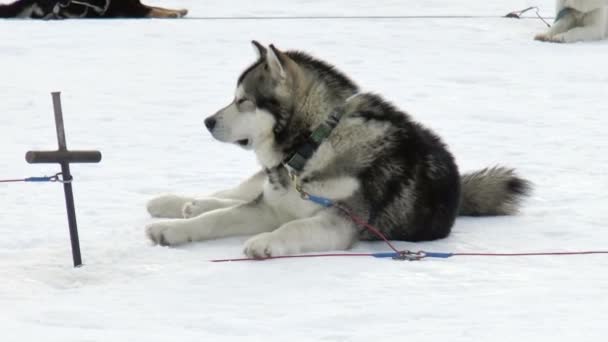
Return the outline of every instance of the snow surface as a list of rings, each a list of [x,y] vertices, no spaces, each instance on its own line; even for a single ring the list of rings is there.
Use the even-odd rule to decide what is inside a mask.
[[[198,243],[180,248],[154,247],[145,239],[143,227],[151,221],[144,208],[147,199],[164,192],[202,195],[232,185],[256,170],[255,158],[246,151],[213,141],[203,128],[202,119],[230,101],[238,74],[253,58],[250,39],[306,50],[337,65],[367,90],[379,92],[444,137],[464,171],[500,163],[515,167],[537,187],[519,217],[459,218],[451,236],[441,241],[415,244],[399,242],[398,247],[416,250],[502,252],[608,249],[608,176],[608,139],[606,135],[608,104],[608,42],[562,45],[535,43],[532,36],[545,28],[538,20],[478,19],[374,20],[214,20],[0,21],[0,179],[57,173],[56,165],[28,165],[23,157],[27,150],[56,148],[50,91],[62,90],[68,145],[74,149],[100,149],[104,157],[99,165],[73,165],[76,204],[85,267],[72,269],[62,190],[58,184],[0,184],[0,341],[379,341],[391,338],[413,341],[601,341],[608,335],[608,256],[509,258],[458,257],[409,263],[369,258],[302,259],[215,264],[206,260],[240,256],[245,237]],[[531,5],[541,6],[545,15],[553,14],[553,1],[424,0],[419,2],[346,0],[336,1],[165,1],[149,2],[190,9],[190,18],[209,16],[342,15],[499,15]],[[385,251],[383,243],[359,243],[354,252]]]

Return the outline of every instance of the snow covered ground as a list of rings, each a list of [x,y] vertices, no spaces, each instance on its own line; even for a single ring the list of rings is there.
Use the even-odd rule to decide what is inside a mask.
[[[304,259],[216,264],[208,259],[241,256],[243,237],[200,243],[181,248],[154,247],[145,239],[143,227],[151,221],[144,208],[147,199],[164,192],[204,194],[229,186],[257,170],[252,154],[211,140],[201,121],[231,99],[237,75],[254,57],[249,42],[253,38],[286,49],[304,49],[333,63],[353,77],[364,89],[378,91],[436,131],[447,141],[464,171],[500,163],[514,167],[535,183],[536,191],[517,217],[459,219],[450,238],[428,243],[397,243],[399,247],[416,250],[502,252],[608,249],[608,139],[605,132],[608,124],[608,42],[567,45],[534,43],[533,34],[545,29],[541,21],[497,19],[358,20],[187,20],[37,21],[0,21],[0,179],[57,173],[55,165],[28,165],[23,158],[26,150],[56,148],[50,91],[62,90],[68,145],[74,149],[99,149],[104,153],[101,165],[73,165],[76,204],[85,267],[72,269],[62,192],[58,184],[0,184],[0,341],[379,341],[389,338],[414,341],[600,341],[608,334],[608,256],[509,258],[459,257],[410,262],[365,258]],[[547,16],[553,13],[553,1],[428,0],[419,2],[351,0],[331,1],[229,1],[161,0],[149,3],[190,8],[190,18],[208,16],[347,15],[499,15],[534,4]],[[359,243],[356,252],[386,251],[383,243]]]

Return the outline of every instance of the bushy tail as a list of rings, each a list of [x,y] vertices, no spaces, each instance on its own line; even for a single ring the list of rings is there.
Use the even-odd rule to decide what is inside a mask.
[[[513,169],[502,167],[493,167],[470,173],[465,174],[461,176],[461,203],[459,215],[466,216],[483,216],[510,215],[518,212],[520,201],[531,192],[532,187],[530,182],[517,176]]]

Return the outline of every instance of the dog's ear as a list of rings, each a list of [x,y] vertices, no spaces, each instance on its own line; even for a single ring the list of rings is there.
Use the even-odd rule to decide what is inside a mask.
[[[267,53],[267,49],[257,41],[256,40],[252,40],[251,42],[253,47],[254,47],[254,51],[255,51],[259,59],[265,58]]]
[[[285,63],[287,57],[273,45],[271,44],[268,51],[266,55],[266,60],[272,76],[282,80],[286,78]]]

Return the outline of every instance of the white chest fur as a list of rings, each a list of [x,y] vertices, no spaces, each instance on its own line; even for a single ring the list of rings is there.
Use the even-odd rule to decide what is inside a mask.
[[[309,217],[324,208],[319,205],[302,198],[300,194],[291,183],[287,188],[273,186],[267,181],[264,186],[264,200],[274,209],[276,214],[280,216],[284,220],[290,220]]]

